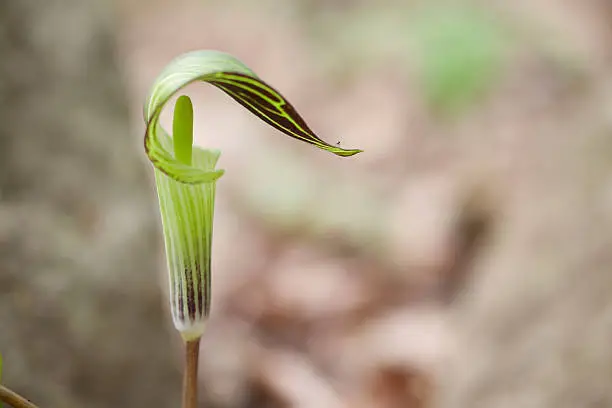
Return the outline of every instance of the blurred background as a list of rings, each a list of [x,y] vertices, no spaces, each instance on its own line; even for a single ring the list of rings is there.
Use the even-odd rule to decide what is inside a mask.
[[[191,49],[218,49],[233,54],[283,93],[323,140],[365,152],[342,159],[293,140],[268,127],[214,87],[199,84],[187,88],[195,106],[196,144],[223,150],[219,166],[227,171],[218,184],[213,251],[213,307],[201,354],[201,400],[204,407],[410,408],[434,406],[479,408],[470,395],[489,392],[473,384],[505,366],[498,327],[504,322],[519,332],[533,309],[554,313],[552,305],[572,297],[562,290],[542,296],[541,288],[572,288],[577,275],[558,271],[609,270],[612,260],[591,251],[612,242],[610,175],[612,151],[612,5],[609,1],[519,0],[514,1],[280,0],[153,0],[147,1],[7,0],[0,2],[0,347],[5,363],[3,382],[45,407],[177,407],[180,392],[181,344],[168,317],[164,257],[152,172],[142,149],[142,104],[153,79],[172,58]],[[534,365],[551,340],[547,338],[520,354]],[[610,284],[603,271],[583,296]],[[569,327],[561,322],[551,329],[564,344]]]

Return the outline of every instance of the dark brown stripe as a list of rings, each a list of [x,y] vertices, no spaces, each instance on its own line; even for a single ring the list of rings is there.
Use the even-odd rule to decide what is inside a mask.
[[[197,294],[197,301],[198,309],[203,317],[208,313],[203,308],[205,295],[204,294],[205,287],[207,284],[203,281],[203,277],[201,268],[200,264],[196,264],[197,276],[196,286]]]
[[[282,97],[278,91],[260,79],[256,79],[263,85],[256,88],[261,93],[266,95],[267,97],[280,103],[286,102],[286,100]],[[251,81],[257,80],[251,76],[240,73],[232,72],[224,72],[223,74],[229,75],[237,77],[245,78],[245,80],[241,82],[244,88],[249,88],[249,89],[253,87]],[[240,82],[239,80],[235,82]]]
[[[195,295],[194,290],[196,289],[193,280],[192,270],[187,266],[185,269],[185,273],[186,291],[185,291],[187,303],[188,314],[191,321],[195,321],[196,315],[196,310]],[[197,280],[196,283],[197,286]]]
[[[215,86],[222,90],[249,111],[269,125],[285,134],[298,140],[313,144],[320,143],[331,147],[330,145],[319,138],[310,130],[303,120],[297,113],[289,103],[285,104],[285,109],[292,119],[300,125],[302,129],[295,126],[296,125],[281,114],[275,106],[270,104],[256,95],[249,94],[245,94],[243,88],[231,85],[225,83],[221,84],[214,83]],[[271,112],[267,110],[261,109],[274,118],[270,118],[262,115],[250,106],[249,103],[262,108],[260,101],[264,101],[266,107],[274,110],[276,112]],[[301,135],[304,139],[298,138],[284,129],[290,129],[295,133]],[[245,100],[250,102],[246,104]]]
[[[178,290],[178,294],[177,298],[178,302],[178,314],[179,320],[184,322],[185,318],[184,313],[184,295],[185,289],[182,282],[182,279],[181,279],[177,277],[179,286]]]
[[[271,97],[271,99],[275,99],[283,103],[282,108],[280,108],[276,105],[272,104],[267,100],[252,92],[248,92],[251,88],[244,87],[226,82],[218,83],[212,83],[223,90],[239,102],[241,102],[239,98],[243,96],[247,98],[255,105],[265,107],[270,110],[277,112],[278,115],[282,115],[284,111],[300,128],[296,127],[293,122],[288,122],[287,127],[302,135],[312,138],[320,140],[309,127],[301,116],[297,112],[293,106],[285,99],[278,100],[278,97]],[[261,93],[266,93],[263,87],[256,88]],[[285,117],[281,116],[282,120],[287,121]],[[267,95],[273,96],[268,91]],[[236,95],[241,95],[237,99]],[[254,113],[258,116],[260,114]]]
[[[211,260],[210,255],[208,255],[206,260],[207,264],[207,272],[205,276],[206,278],[205,298],[204,301],[205,303],[204,316],[208,316],[210,312],[211,306],[211,300],[212,296],[211,292],[212,286]]]

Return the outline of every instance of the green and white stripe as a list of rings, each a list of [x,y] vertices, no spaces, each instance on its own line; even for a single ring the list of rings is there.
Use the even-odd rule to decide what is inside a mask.
[[[194,184],[187,184],[176,181],[155,168],[155,175],[165,242],[169,282],[171,309],[174,325],[186,339],[198,338],[203,333],[205,320],[210,311],[211,271],[211,251],[216,181]],[[192,166],[204,172],[213,171],[220,155],[219,151],[201,149],[194,146],[192,161]],[[169,150],[172,148],[172,140],[165,135],[161,140],[164,147]]]

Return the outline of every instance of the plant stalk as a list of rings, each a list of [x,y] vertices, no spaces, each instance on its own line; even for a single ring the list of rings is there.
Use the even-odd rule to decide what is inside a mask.
[[[36,408],[38,407],[25,398],[4,386],[0,385],[0,401],[5,403],[14,408]]]
[[[185,362],[183,384],[183,393],[182,408],[197,408],[198,390],[198,368],[199,354],[200,338],[193,340],[185,341]]]

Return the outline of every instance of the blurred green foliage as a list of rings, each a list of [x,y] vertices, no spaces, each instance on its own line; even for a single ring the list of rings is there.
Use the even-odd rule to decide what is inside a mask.
[[[498,79],[503,65],[504,52],[508,46],[502,25],[482,11],[465,8],[459,9],[437,8],[418,15],[414,25],[414,38],[416,42],[417,58],[421,68],[419,73],[426,100],[438,113],[449,114],[459,113],[483,96]]]
[[[438,115],[445,115],[461,113],[485,96],[499,78],[504,65],[504,57],[510,45],[505,24],[490,11],[460,4],[449,6],[437,3],[421,5],[408,4],[383,7],[375,5],[321,14],[309,22],[311,38],[316,44],[321,63],[342,81],[359,72],[379,69],[384,65],[407,75],[415,75],[427,105]]]
[[[378,193],[374,182],[363,175],[356,181],[337,175],[331,177],[323,172],[313,171],[311,164],[299,156],[270,146],[265,153],[260,153],[249,168],[248,177],[237,191],[237,199],[249,212],[264,220],[280,232],[299,235],[319,242],[332,240],[335,244],[373,255],[380,254],[385,245],[384,224],[385,197]]]

